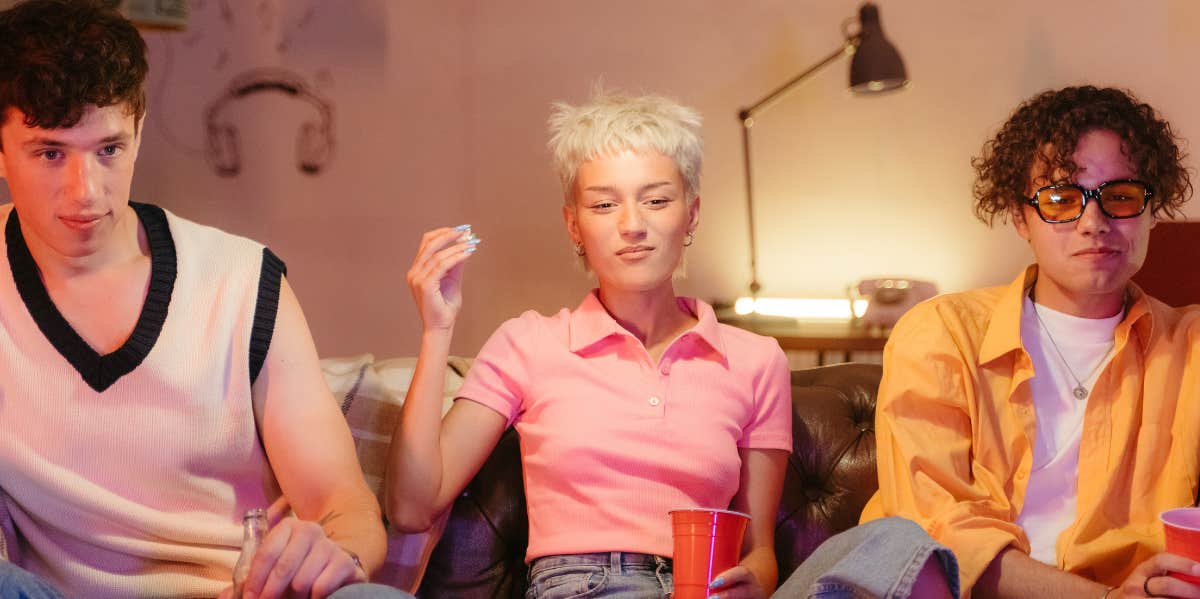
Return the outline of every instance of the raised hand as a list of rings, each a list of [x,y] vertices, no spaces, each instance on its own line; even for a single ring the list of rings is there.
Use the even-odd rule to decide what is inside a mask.
[[[448,330],[452,328],[462,303],[462,272],[465,262],[476,249],[480,239],[473,234],[469,225],[462,225],[458,227],[435,229],[424,234],[412,266],[407,275],[407,280],[426,330]]]

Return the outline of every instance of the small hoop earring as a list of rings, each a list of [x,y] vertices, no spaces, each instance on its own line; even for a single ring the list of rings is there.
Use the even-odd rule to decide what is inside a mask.
[[[686,235],[683,245],[685,247],[691,246],[694,242],[694,234],[690,232]]]
[[[582,243],[578,243],[574,245],[574,250],[577,256],[584,256],[586,253]]]

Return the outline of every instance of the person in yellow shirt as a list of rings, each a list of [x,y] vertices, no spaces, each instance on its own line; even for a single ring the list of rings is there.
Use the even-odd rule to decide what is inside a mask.
[[[864,510],[863,522],[890,515],[912,519],[957,556],[963,597],[1200,597],[1200,587],[1166,574],[1200,574],[1200,564],[1165,552],[1159,512],[1196,503],[1200,418],[1200,305],[1174,309],[1147,295],[1130,281],[1145,259],[1150,231],[1158,220],[1176,215],[1193,191],[1177,138],[1162,115],[1124,90],[1084,86],[1045,92],[1021,104],[975,160],[975,212],[986,224],[1010,220],[1037,260],[1007,286],[944,295],[914,307],[894,328],[886,348],[876,416],[880,490]]]

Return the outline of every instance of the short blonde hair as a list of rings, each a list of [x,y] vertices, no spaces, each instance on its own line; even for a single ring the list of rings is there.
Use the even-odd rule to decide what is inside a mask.
[[[655,95],[627,96],[600,90],[594,93],[589,103],[579,106],[559,102],[552,105],[552,113],[548,120],[550,139],[548,145],[563,187],[565,200],[569,203],[572,198],[572,189],[579,166],[584,162],[628,150],[640,152],[654,150],[672,159],[679,169],[690,199],[699,194],[703,148],[700,132],[702,119],[698,112],[667,98]]]

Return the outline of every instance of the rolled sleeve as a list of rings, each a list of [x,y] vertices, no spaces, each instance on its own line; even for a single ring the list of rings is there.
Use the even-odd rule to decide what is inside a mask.
[[[530,348],[536,348],[540,327],[536,313],[528,312],[519,317],[508,320],[497,329],[480,350],[455,399],[465,399],[479,403],[496,411],[507,420],[506,427],[513,425],[523,410],[527,382],[531,380],[533,362]]]

